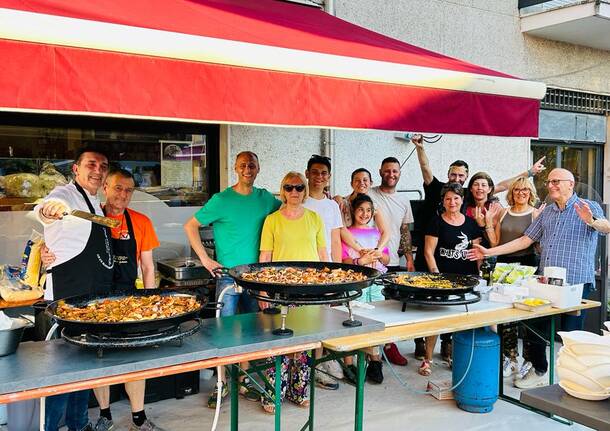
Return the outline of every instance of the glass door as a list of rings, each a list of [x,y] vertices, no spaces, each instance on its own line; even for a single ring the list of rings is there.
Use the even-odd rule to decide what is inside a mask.
[[[545,202],[547,195],[547,190],[544,184],[550,171],[557,167],[565,168],[574,174],[576,182],[574,191],[581,197],[602,203],[602,178],[603,164],[601,146],[597,145],[584,145],[549,142],[532,141],[533,160],[537,160],[542,157],[546,157],[544,163],[547,168],[542,174],[534,177],[534,184],[541,200]]]

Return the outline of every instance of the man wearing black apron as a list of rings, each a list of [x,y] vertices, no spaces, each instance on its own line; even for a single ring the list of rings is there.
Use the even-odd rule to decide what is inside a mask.
[[[56,260],[48,271],[45,299],[56,300],[76,295],[101,294],[111,291],[114,265],[110,231],[106,227],[73,217],[63,217],[73,209],[77,209],[103,216],[97,192],[104,182],[108,171],[108,158],[96,149],[85,148],[78,153],[72,168],[75,180],[66,186],[57,186],[35,209],[35,213],[43,224],[46,245],[55,253]],[[88,409],[89,390],[47,397],[45,407],[45,431],[57,431],[62,415],[66,413],[66,425],[70,431],[94,430],[88,419]]]
[[[145,288],[155,288],[155,269],[151,250],[160,246],[151,221],[145,215],[127,208],[130,203],[135,186],[134,178],[130,172],[122,169],[112,171],[108,174],[104,188],[106,200],[104,207],[104,214],[108,217],[121,221],[119,227],[112,230],[112,245],[114,253],[114,264],[113,283],[114,289],[128,292],[135,289],[135,284],[138,273],[138,265],[142,270],[142,279]],[[147,418],[144,409],[145,380],[125,383],[125,389],[129,397],[132,413],[132,423],[128,431],[164,431]],[[114,426],[110,409],[110,395],[109,386],[93,389],[100,406],[100,416],[95,427],[95,431],[103,431],[112,430]]]

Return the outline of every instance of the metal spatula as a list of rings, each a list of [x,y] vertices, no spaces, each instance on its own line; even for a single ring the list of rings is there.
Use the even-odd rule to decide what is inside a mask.
[[[90,221],[91,222],[112,228],[118,227],[121,223],[121,221],[116,219],[101,216],[90,213],[85,211],[77,210],[71,210],[71,212],[64,213],[64,216],[69,215]]]

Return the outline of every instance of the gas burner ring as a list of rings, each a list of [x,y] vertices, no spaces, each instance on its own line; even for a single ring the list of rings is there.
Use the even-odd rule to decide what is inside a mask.
[[[103,356],[103,349],[124,348],[131,348],[152,346],[173,341],[180,341],[184,338],[194,334],[199,330],[202,324],[201,319],[194,319],[152,334],[95,334],[91,333],[77,334],[71,334],[66,328],[62,329],[61,334],[62,338],[68,343],[82,347],[93,348],[97,349],[98,358]]]
[[[382,290],[382,294],[388,299],[394,299],[403,303],[402,311],[406,311],[406,304],[429,306],[447,306],[464,305],[468,312],[468,305],[479,302],[481,298],[480,292],[471,292],[456,294],[449,294],[445,295],[435,294],[417,293],[402,291],[391,287],[387,287]]]

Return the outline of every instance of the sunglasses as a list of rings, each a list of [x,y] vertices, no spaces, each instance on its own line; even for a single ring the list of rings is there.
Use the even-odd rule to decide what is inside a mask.
[[[311,154],[310,160],[313,159],[318,159],[325,160],[330,162],[332,158],[325,156],[313,154],[312,156]]]
[[[298,192],[303,192],[305,189],[305,185],[301,184],[297,185],[284,184],[286,185],[283,185],[283,190],[287,192],[291,192],[294,190],[296,190]]]

